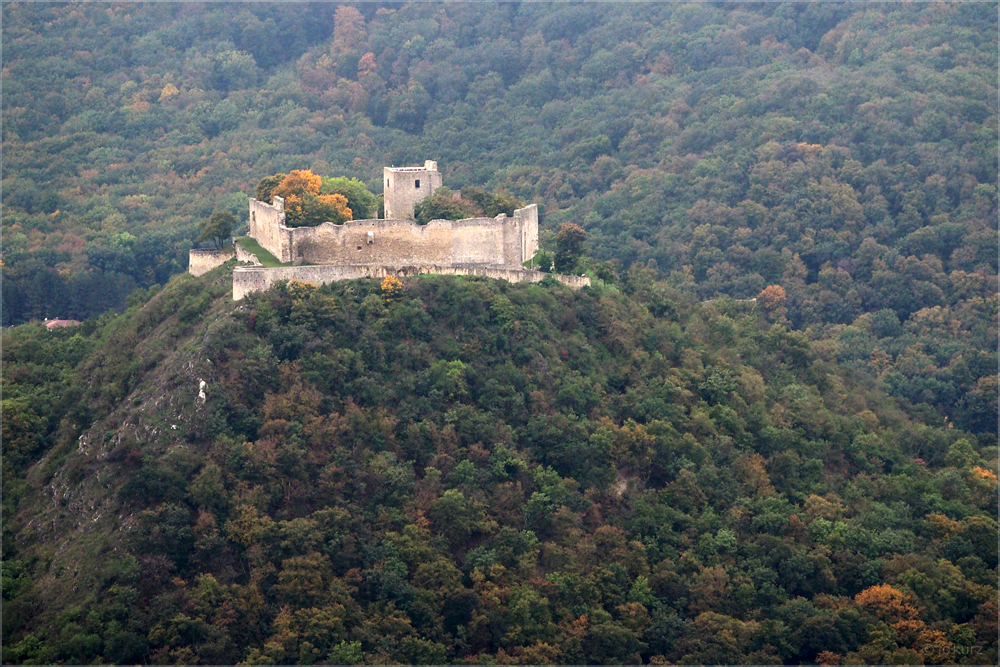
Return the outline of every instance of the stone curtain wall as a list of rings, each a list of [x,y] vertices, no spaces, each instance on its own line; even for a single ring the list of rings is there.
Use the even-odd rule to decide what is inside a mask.
[[[260,245],[270,252],[280,261],[284,263],[292,262],[292,250],[289,229],[285,225],[284,200],[280,197],[273,197],[274,205],[251,198],[249,202],[249,236],[253,237]]]
[[[501,266],[518,266],[517,259],[506,254],[503,241],[507,227],[511,226],[511,222],[502,217],[496,221],[485,217],[451,222],[452,248],[452,264],[477,264]]]
[[[538,233],[538,208],[536,204],[529,204],[528,206],[514,211],[514,219],[518,222],[521,235],[520,243],[522,263],[534,258],[537,253],[539,248]]]
[[[209,249],[193,249],[189,251],[189,267],[188,272],[195,276],[200,276],[217,267],[234,257],[234,252],[232,248],[224,248],[219,250]]]
[[[301,266],[274,268],[236,267],[233,273],[233,300],[240,300],[250,293],[269,290],[275,283],[284,280],[293,280],[318,285],[344,280],[367,278],[381,279],[389,274],[400,278],[423,274],[480,276],[505,280],[512,283],[523,282],[539,282],[550,276],[575,290],[591,284],[587,276],[572,276],[501,267],[468,267],[424,265],[417,266],[324,265],[320,266]]]
[[[450,221],[443,224],[433,222],[424,226],[406,220],[357,220],[341,224],[325,223],[317,227],[304,227],[290,230],[291,243],[294,250],[294,263],[307,262],[313,264],[451,264],[452,250],[452,233]]]
[[[285,216],[280,198],[275,198],[276,206],[250,199],[250,235],[282,262],[292,264],[301,263],[351,265],[359,264],[403,266],[414,265],[468,265],[473,264],[519,268],[537,252],[538,226],[537,206],[532,205],[516,210],[511,218],[502,214],[496,218],[475,218],[457,221],[437,220],[423,226],[407,220],[365,220],[349,221],[342,224],[325,223],[316,227],[289,228],[284,226]]]
[[[367,220],[351,221],[341,224],[325,223],[317,227],[290,229],[289,234],[294,263],[329,264],[371,264],[408,265],[412,264],[455,265],[477,264],[519,267],[534,254],[524,257],[522,247],[522,220],[501,215],[496,218],[475,218],[456,221],[436,220],[424,225],[404,220]]]

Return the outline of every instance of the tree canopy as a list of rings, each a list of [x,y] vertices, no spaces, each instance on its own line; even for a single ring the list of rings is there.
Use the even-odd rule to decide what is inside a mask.
[[[346,200],[348,208],[352,211],[353,219],[369,219],[377,217],[379,209],[379,199],[369,191],[363,182],[358,179],[341,176],[337,177],[323,177],[320,189],[321,195],[342,195]]]
[[[586,239],[586,232],[579,226],[572,223],[563,223],[556,237],[557,248],[554,258],[555,266],[558,271],[565,273],[572,273],[576,271],[583,251],[583,245]]]
[[[4,663],[526,663],[939,664],[996,662],[996,442],[926,416],[911,417],[870,380],[839,365],[826,344],[770,322],[774,313],[723,300],[703,305],[662,282],[646,265],[634,265],[618,283],[572,291],[554,282],[514,285],[487,279],[424,276],[348,282],[321,288],[293,281],[234,304],[221,268],[203,278],[183,276],[137,299],[126,312],[62,331],[31,324],[4,330]]]
[[[232,214],[227,211],[215,211],[210,217],[199,224],[200,234],[197,241],[210,241],[214,243],[216,248],[219,248],[232,237],[233,231],[237,224],[237,220]]]
[[[982,3],[443,3],[379,4],[5,3],[3,11],[3,529],[3,662],[470,662],[901,663],[996,662],[997,233],[997,14]],[[232,307],[221,274],[180,278],[202,222],[225,210],[244,223],[250,195],[265,200],[298,169],[296,225],[361,215],[371,200],[313,185],[316,174],[358,179],[377,198],[385,164],[413,164],[437,158],[465,216],[509,212],[512,201],[486,201],[479,191],[539,204],[542,257],[551,258],[564,222],[585,230],[587,251],[574,268],[594,279],[589,291],[425,277],[383,290],[373,281],[316,289],[294,284]],[[29,321],[55,317],[88,320],[80,328],[48,331]],[[199,377],[208,397],[196,404]]]
[[[269,190],[270,197],[278,196],[283,198],[286,217],[286,225],[290,227],[316,226],[325,222],[341,223],[353,219],[353,211],[349,208],[347,197],[340,193],[320,194],[324,179],[308,170],[292,170],[275,185],[271,186],[278,176],[266,177],[257,186],[258,193],[264,194]]]

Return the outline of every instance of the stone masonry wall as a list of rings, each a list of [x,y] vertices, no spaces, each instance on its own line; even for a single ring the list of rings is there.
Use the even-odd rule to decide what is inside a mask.
[[[233,300],[240,300],[250,293],[269,290],[275,283],[284,280],[293,280],[318,285],[345,280],[364,278],[383,278],[389,274],[400,278],[422,274],[457,275],[481,276],[515,282],[539,282],[550,276],[575,290],[591,284],[589,277],[550,274],[522,269],[491,267],[466,267],[425,265],[414,266],[323,265],[319,266],[299,266],[275,268],[235,267],[233,274]]]
[[[316,227],[292,228],[288,233],[292,250],[292,263],[331,264],[373,264],[406,265],[414,264],[459,265],[475,264],[519,267],[535,253],[524,256],[522,226],[525,222],[520,217],[510,218],[503,215],[494,218],[475,218],[456,221],[436,220],[424,225],[404,220],[367,220],[349,221],[342,224],[326,223]]]
[[[536,204],[529,204],[523,208],[514,210],[514,219],[518,221],[521,234],[522,263],[535,257],[539,249],[538,212],[538,208]]]
[[[257,266],[261,266],[261,263],[255,254],[249,252],[238,244],[234,244],[235,251],[235,255],[238,262],[249,263]]]
[[[341,224],[325,223],[319,226],[294,228],[289,232],[294,253],[292,261],[296,263],[330,264],[451,263],[452,247],[451,223],[445,225],[432,223],[424,226],[406,220],[356,220]]]
[[[270,252],[280,261],[284,263],[292,263],[292,252],[289,231],[285,224],[284,200],[280,197],[273,197],[274,205],[251,198],[249,204],[249,236],[253,237],[263,247]]]
[[[515,211],[512,218],[502,214],[496,218],[475,218],[457,221],[435,220],[424,226],[408,220],[359,220],[336,224],[328,222],[316,227],[289,228],[284,226],[285,216],[281,199],[276,197],[274,206],[250,199],[250,235],[283,263],[394,265],[487,265],[519,268],[538,251],[538,223],[537,206],[531,205]]]
[[[188,272],[195,276],[200,276],[217,267],[234,257],[234,252],[232,248],[223,248],[218,250],[210,249],[191,249],[189,252],[189,267]]]
[[[443,185],[442,174],[438,171],[436,162],[427,160],[423,167],[384,167],[383,172],[383,186],[385,213],[386,219],[396,219],[413,220],[414,205],[421,201]]]

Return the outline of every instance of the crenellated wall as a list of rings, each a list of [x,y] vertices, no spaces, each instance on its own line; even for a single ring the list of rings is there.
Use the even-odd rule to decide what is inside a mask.
[[[481,276],[513,282],[540,282],[548,276],[576,290],[592,283],[588,277],[545,273],[521,268],[417,265],[413,266],[353,265],[321,265],[317,266],[295,266],[275,268],[251,267],[235,267],[233,274],[233,300],[240,300],[250,293],[268,290],[276,283],[285,279],[319,285],[345,280],[364,278],[383,278],[390,274],[401,278],[424,274]]]

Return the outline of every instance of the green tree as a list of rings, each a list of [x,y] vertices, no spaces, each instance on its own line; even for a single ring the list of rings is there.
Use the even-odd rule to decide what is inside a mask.
[[[284,173],[279,173],[274,175],[262,178],[256,187],[255,194],[255,198],[259,201],[270,203],[273,193],[285,178],[288,175]]]
[[[243,51],[227,50],[215,55],[212,61],[210,81],[215,88],[226,91],[244,88],[251,86],[257,81],[257,64],[251,54]]]
[[[300,226],[317,226],[326,222],[331,222],[338,224],[353,219],[352,211],[347,205],[346,199],[341,194],[321,195],[314,195],[306,192],[302,197],[300,211],[295,220],[289,220],[289,225]]]
[[[323,178],[320,190],[320,194],[324,195],[337,194],[344,196],[355,220],[374,218],[378,212],[378,198],[366,188],[363,182],[355,178],[339,177]]]
[[[573,223],[563,223],[556,237],[557,245],[555,256],[555,266],[558,271],[564,273],[573,273],[576,269],[583,251],[583,244],[586,239],[586,232],[579,226]]]
[[[200,234],[197,240],[200,242],[205,241],[210,241],[214,243],[216,248],[220,248],[226,242],[231,238],[232,232],[237,224],[236,218],[230,213],[226,211],[215,211],[208,219],[203,221],[199,224]]]
[[[516,209],[523,207],[523,202],[512,194],[502,189],[492,192],[473,186],[462,187],[461,196],[463,200],[470,202],[479,208],[481,213],[488,217],[495,217],[503,212],[511,217]]]
[[[414,219],[420,224],[426,224],[434,219],[457,220],[475,216],[475,207],[468,202],[460,199],[454,199],[454,192],[444,186],[435,191],[432,195],[417,203],[414,208]]]

